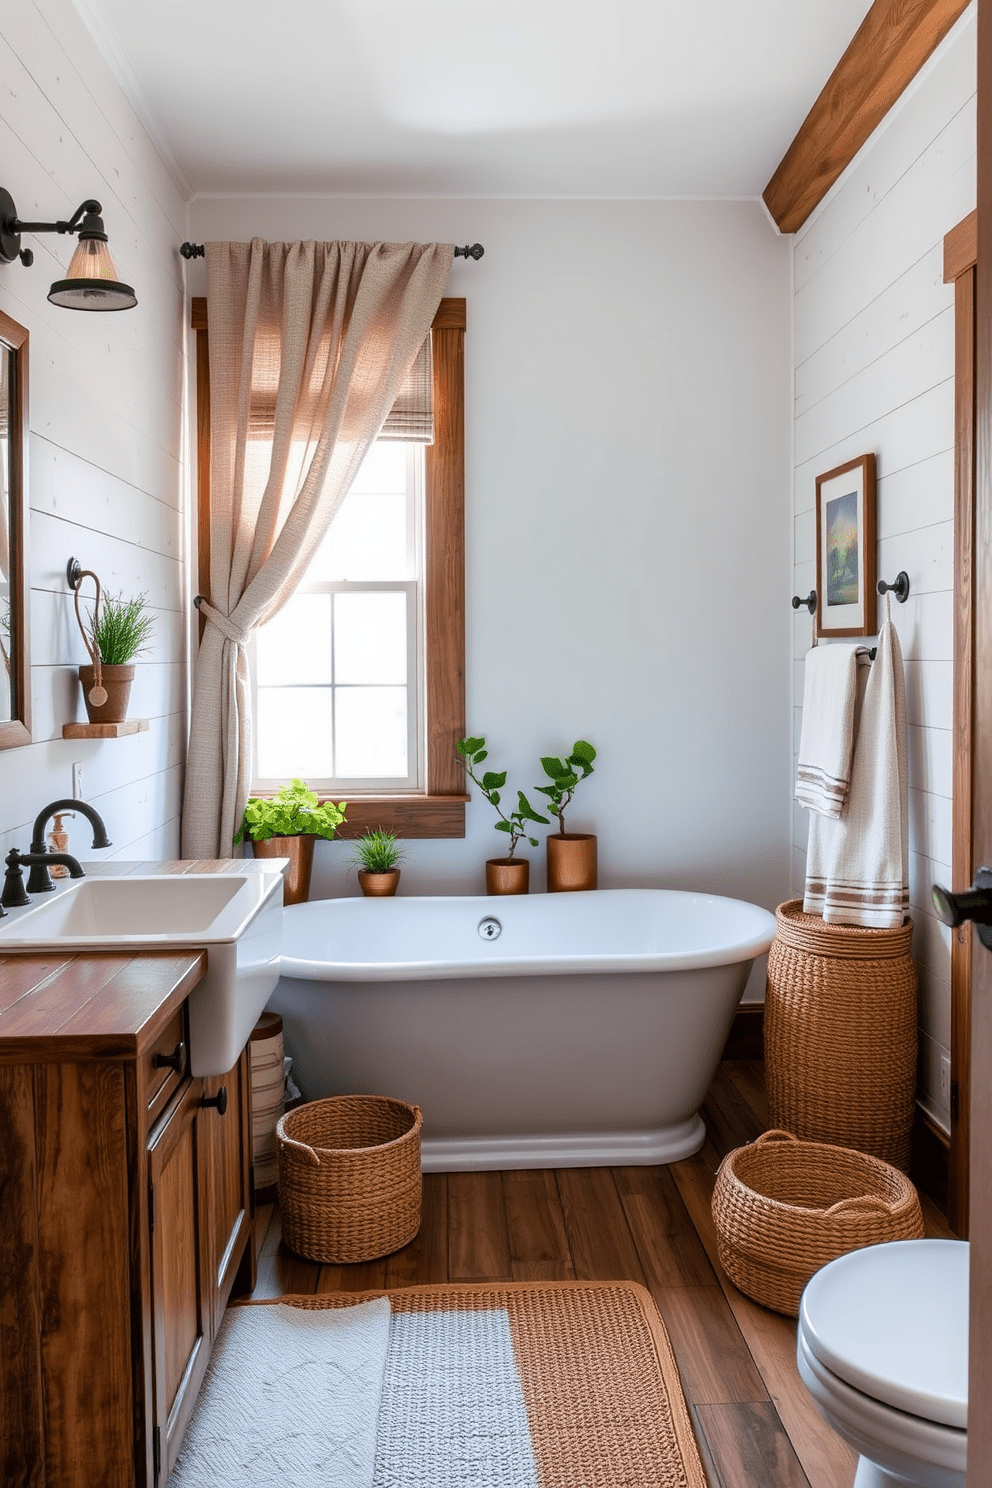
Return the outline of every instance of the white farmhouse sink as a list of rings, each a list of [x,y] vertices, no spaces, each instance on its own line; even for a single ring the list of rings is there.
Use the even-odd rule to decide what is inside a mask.
[[[194,1077],[224,1074],[233,1066],[278,980],[282,933],[283,875],[276,859],[271,870],[225,875],[197,874],[87,878],[66,881],[55,891],[0,920],[0,951],[52,949],[124,951],[202,948],[207,952],[207,973],[190,995],[190,1067]]]

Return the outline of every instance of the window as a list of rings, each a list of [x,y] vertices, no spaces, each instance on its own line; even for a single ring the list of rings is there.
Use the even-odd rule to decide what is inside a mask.
[[[463,343],[466,301],[446,298],[436,315],[431,336],[436,435],[432,446],[385,439],[373,445],[301,587],[278,615],[255,635],[254,652],[256,794],[265,794],[290,775],[302,775],[323,794],[349,800],[346,837],[378,825],[405,837],[464,836],[464,778],[454,743],[464,732]],[[192,324],[197,333],[199,520],[199,590],[209,592],[209,370],[206,301],[194,299]]]
[[[423,783],[421,721],[423,714],[423,444],[385,440],[373,444],[302,584],[274,618],[256,632],[253,655],[255,770],[256,787],[273,789],[295,775],[302,775],[317,789],[335,796],[373,789],[418,791]]]

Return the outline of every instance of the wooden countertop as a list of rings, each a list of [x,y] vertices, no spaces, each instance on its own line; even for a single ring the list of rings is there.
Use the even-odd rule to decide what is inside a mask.
[[[163,1019],[182,1003],[206,972],[206,952],[191,950],[118,955],[102,953],[62,952],[9,955],[0,959],[0,1063],[22,1062],[28,1059],[59,1060],[138,1056],[144,1049]]]
[[[206,972],[206,952],[193,949],[119,954],[62,951],[20,952],[0,956],[0,1063],[138,1056],[147,1045],[154,1031],[184,1000]],[[156,875],[194,872],[223,874],[256,868],[254,859],[167,862],[106,862],[85,865],[88,876]]]

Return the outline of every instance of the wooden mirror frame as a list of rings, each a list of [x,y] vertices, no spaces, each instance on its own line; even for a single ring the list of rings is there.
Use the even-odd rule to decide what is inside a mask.
[[[9,435],[10,464],[9,479],[11,630],[14,643],[10,657],[11,719],[0,719],[0,749],[18,747],[31,742],[30,600],[30,578],[28,556],[28,432],[29,334],[26,328],[0,311],[0,344],[13,353],[11,416]]]

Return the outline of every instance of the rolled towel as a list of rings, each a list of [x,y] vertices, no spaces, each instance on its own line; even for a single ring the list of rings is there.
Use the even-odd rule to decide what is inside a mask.
[[[802,728],[799,751],[795,797],[804,806],[820,815],[836,818],[840,816],[849,788],[853,755],[858,655],[868,656],[865,647],[832,644],[811,649],[806,655]]]

